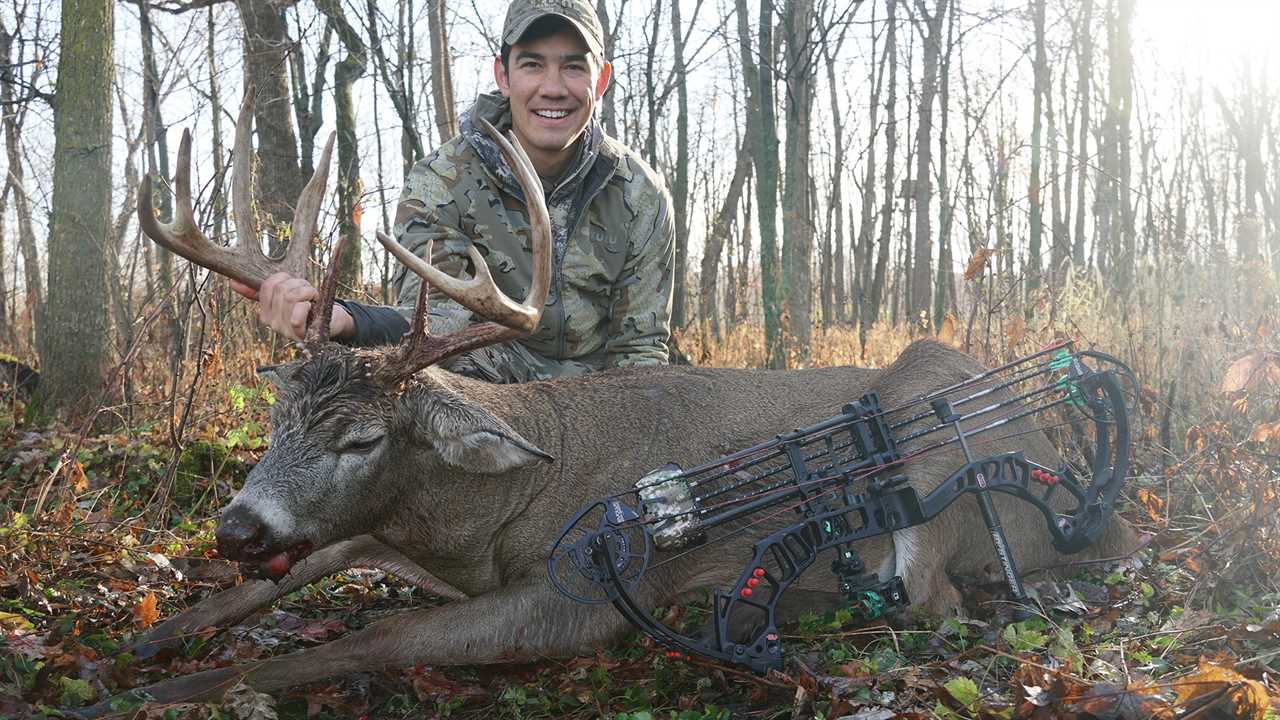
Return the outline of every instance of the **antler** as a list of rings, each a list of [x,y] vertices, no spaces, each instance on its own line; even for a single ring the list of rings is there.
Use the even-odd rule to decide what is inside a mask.
[[[514,172],[524,195],[529,217],[533,255],[533,282],[524,303],[513,301],[496,286],[484,258],[472,244],[467,249],[475,271],[471,279],[455,278],[432,266],[429,261],[416,255],[380,231],[377,238],[399,261],[423,279],[412,327],[395,356],[384,369],[395,380],[407,379],[419,370],[459,353],[532,333],[537,327],[551,282],[551,228],[541,184],[529,158],[513,133],[510,141],[483,118],[475,118],[481,127],[496,141]],[[489,321],[474,324],[448,335],[430,336],[425,327],[428,284],[435,286],[447,296]],[[426,250],[426,257],[431,258],[430,243]]]
[[[144,233],[154,241],[191,262],[257,290],[269,275],[282,271],[305,278],[309,251],[317,225],[318,213],[323,200],[335,135],[330,135],[312,177],[298,197],[288,247],[280,259],[269,259],[262,251],[253,212],[252,151],[251,140],[254,90],[250,88],[246,93],[237,118],[233,156],[232,197],[237,239],[235,247],[219,246],[210,241],[197,226],[193,213],[190,176],[191,132],[185,129],[180,144],[175,182],[175,210],[172,222],[160,223],[152,204],[152,177],[149,173],[141,182],[138,204],[139,222]],[[326,340],[337,277],[327,277],[321,289],[321,297],[313,306],[307,332],[307,341]],[[340,246],[335,251],[329,275],[335,276]]]

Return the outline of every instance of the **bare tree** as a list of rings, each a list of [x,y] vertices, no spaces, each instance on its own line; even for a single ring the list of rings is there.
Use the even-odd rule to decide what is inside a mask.
[[[878,245],[868,300],[865,304],[862,320],[862,348],[865,355],[865,334],[879,315],[884,292],[892,229],[894,194],[894,164],[897,151],[897,126],[896,107],[897,69],[898,63],[896,37],[897,27],[897,16],[896,11],[898,0],[885,0],[887,13],[886,22],[886,43],[884,53],[888,66],[887,97],[884,104],[886,120],[886,152],[883,177],[883,197]]]
[[[686,323],[686,288],[688,244],[689,148],[688,113],[688,89],[686,80],[685,31],[681,18],[679,1],[671,3],[671,27],[673,43],[673,71],[677,97],[676,132],[676,159],[671,190],[674,205],[675,227],[675,270],[672,317],[672,328],[683,327]]]
[[[932,192],[931,172],[933,133],[933,105],[938,89],[938,73],[942,44],[943,23],[949,11],[951,0],[936,0],[935,9],[931,13],[925,0],[915,0],[915,7],[920,19],[914,23],[923,43],[922,70],[915,142],[916,172],[912,188],[915,208],[915,228],[910,278],[911,290],[907,300],[907,311],[910,321],[915,322],[918,313],[927,313],[931,310],[932,266],[931,200]]]
[[[48,296],[39,337],[42,377],[35,406],[52,411],[74,411],[87,394],[100,386],[107,341],[107,296],[105,283],[111,216],[112,83],[114,72],[112,36],[114,6],[110,0],[63,0],[59,70],[55,94],[55,140],[52,209],[49,236]]]
[[[434,101],[435,119],[438,138],[441,142],[458,135],[458,124],[453,91],[452,62],[448,38],[446,7],[445,0],[427,0],[431,53],[431,81]]]
[[[1265,217],[1273,238],[1280,225],[1280,206],[1268,191],[1266,180],[1266,164],[1263,159],[1262,140],[1268,121],[1267,115],[1271,106],[1271,99],[1264,81],[1255,77],[1250,64],[1246,63],[1242,69],[1240,91],[1234,103],[1230,103],[1219,88],[1214,89],[1215,100],[1226,123],[1238,155],[1244,166],[1243,199],[1242,213],[1250,223],[1260,223]],[[1256,234],[1242,231],[1239,236],[1238,254],[1242,259],[1247,259],[1259,256],[1262,249],[1256,245]],[[1273,266],[1280,268],[1280,247],[1271,247]]]
[[[812,321],[812,296],[813,206],[810,161],[812,96],[814,67],[812,30],[813,8],[812,0],[789,0],[782,20],[786,49],[785,102],[786,124],[786,163],[783,196],[783,265],[782,282],[786,299],[791,349],[801,363],[807,362],[810,352],[810,332]]]
[[[1029,292],[1040,284],[1043,225],[1042,179],[1041,175],[1043,122],[1045,98],[1051,88],[1045,44],[1045,0],[1032,0],[1031,5],[1035,48],[1033,64],[1034,78],[1030,172],[1028,192],[1030,223],[1028,243],[1027,277],[1026,288]]]
[[[293,214],[292,204],[301,190],[304,176],[300,166],[298,137],[295,131],[288,76],[289,60],[288,55],[293,45],[288,36],[283,10],[274,0],[236,0],[243,26],[246,82],[256,88],[254,123],[258,141],[257,148],[259,180],[257,184],[259,209],[267,214],[270,226],[272,255],[279,255]]]
[[[1077,24],[1077,98],[1079,102],[1079,143],[1075,153],[1075,161],[1077,165],[1077,185],[1076,190],[1077,204],[1072,249],[1072,261],[1078,267],[1083,268],[1085,264],[1085,235],[1087,204],[1085,200],[1086,185],[1090,161],[1088,146],[1088,137],[1091,125],[1090,106],[1093,49],[1092,28],[1092,14],[1093,0],[1081,0],[1080,18]]]
[[[360,242],[359,209],[363,186],[360,175],[359,152],[356,130],[356,117],[352,94],[354,81],[364,74],[367,62],[367,49],[359,33],[348,21],[338,0],[317,0],[316,4],[336,32],[347,52],[344,58],[335,66],[334,83],[335,114],[338,145],[338,162],[339,234],[349,251],[341,254],[339,282],[349,288],[362,289],[362,276]]]
[[[11,32],[0,22],[0,106],[5,109],[0,114],[0,124],[3,128],[7,163],[7,172],[3,185],[3,192],[13,200],[17,224],[17,244],[23,259],[26,313],[30,320],[28,327],[31,333],[26,342],[33,347],[38,345],[41,328],[36,319],[43,307],[44,295],[39,255],[30,202],[25,182],[25,167],[21,145],[22,130],[32,95],[28,90],[36,87],[44,63],[36,63],[24,56],[21,46],[14,48],[14,40],[21,23]],[[31,69],[27,77],[18,77],[25,67]]]

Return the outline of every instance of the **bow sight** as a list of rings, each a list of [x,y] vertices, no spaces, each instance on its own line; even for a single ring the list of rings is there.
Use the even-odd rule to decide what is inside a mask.
[[[672,463],[643,477],[630,490],[589,503],[564,526],[548,561],[550,578],[560,593],[582,603],[611,603],[633,624],[674,651],[701,655],[761,672],[782,666],[776,615],[780,597],[825,551],[832,550],[835,585],[857,615],[869,620],[910,603],[901,577],[882,578],[867,570],[855,547],[858,541],[928,522],[966,493],[975,495],[1014,601],[1028,603],[990,492],[1006,493],[1027,502],[1043,515],[1055,549],[1065,553],[1080,552],[1103,534],[1125,477],[1129,448],[1129,414],[1121,377],[1136,387],[1131,371],[1114,357],[1091,351],[1075,351],[1065,341],[928,394],[900,407],[885,409],[874,392],[848,404],[833,418],[687,470]],[[660,567],[753,529],[767,534],[753,543],[752,557],[729,589],[715,588],[710,616],[700,636],[687,636],[655,620],[634,596],[638,584]],[[1064,415],[1052,428],[1073,435],[1080,455],[1050,467],[1028,459],[1022,450],[975,458],[969,441],[1031,416]],[[902,474],[910,462],[957,443],[965,463],[922,498]],[[1069,495],[1070,508],[1054,507],[1061,493]]]

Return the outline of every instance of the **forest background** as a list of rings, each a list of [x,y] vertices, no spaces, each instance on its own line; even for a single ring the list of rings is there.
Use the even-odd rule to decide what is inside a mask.
[[[1139,687],[1138,667],[1170,702],[1196,702],[1161,679],[1200,677],[1208,666],[1235,673],[1220,687],[1275,689],[1279,544],[1275,479],[1280,435],[1276,286],[1280,260],[1280,50],[1269,36],[1280,23],[1280,6],[1267,1],[1206,3],[1127,0],[598,0],[616,80],[601,109],[602,123],[663,173],[672,192],[677,230],[676,342],[693,364],[740,366],[887,365],[912,338],[931,334],[995,363],[1064,337],[1123,356],[1141,377],[1144,420],[1128,517],[1154,535],[1149,561],[1109,586],[1135,592],[1140,622],[1091,637],[1084,655],[1054,670],[1085,686]],[[253,310],[215,279],[144,240],[136,222],[137,187],[149,169],[161,215],[167,217],[178,133],[193,130],[196,215],[215,242],[232,242],[226,188],[231,128],[244,88],[257,87],[257,207],[267,248],[286,244],[293,204],[330,129],[338,133],[338,164],[312,259],[318,269],[344,234],[363,249],[343,257],[343,295],[387,302],[395,266],[372,236],[388,227],[407,168],[456,130],[458,114],[492,84],[490,68],[505,7],[489,0],[158,0],[15,0],[0,9],[0,113],[5,147],[0,205],[0,362],[5,369],[0,612],[12,658],[0,658],[0,696],[26,703],[86,700],[110,686],[85,669],[130,631],[192,600],[191,590],[156,568],[127,580],[109,570],[151,555],[198,565],[210,548],[209,521],[265,447],[270,390],[252,371],[291,349],[256,328]],[[1084,647],[1077,622],[990,639],[1005,665],[968,701],[935,683],[942,710],[973,714],[1019,700],[1011,676],[1028,650],[1061,655],[1061,627]],[[862,663],[884,649],[882,636],[848,639],[816,631],[812,642]],[[509,696],[521,679],[478,680],[470,708],[532,706]],[[419,677],[413,691],[366,692],[364,703],[436,702],[440,694]],[[616,712],[659,711],[667,694],[631,704],[597,687]],[[715,700],[751,706],[749,681],[735,680]],[[1114,663],[1115,641],[1135,643],[1150,661]],[[896,667],[930,667],[895,640]],[[362,577],[365,607],[392,585]],[[1091,658],[1124,668],[1123,683],[1090,665]],[[109,593],[93,600],[75,590],[100,580]],[[899,675],[895,708],[912,707]]]

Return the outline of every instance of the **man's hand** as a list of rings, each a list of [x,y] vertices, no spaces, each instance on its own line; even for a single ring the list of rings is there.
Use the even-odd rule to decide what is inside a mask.
[[[308,315],[313,301],[318,297],[318,291],[305,280],[280,271],[268,277],[257,291],[232,279],[231,288],[237,293],[249,299],[258,301],[260,321],[282,335],[294,340],[302,340],[305,334]],[[347,339],[353,334],[354,324],[350,314],[339,305],[335,304],[330,325],[330,337],[334,339]]]

